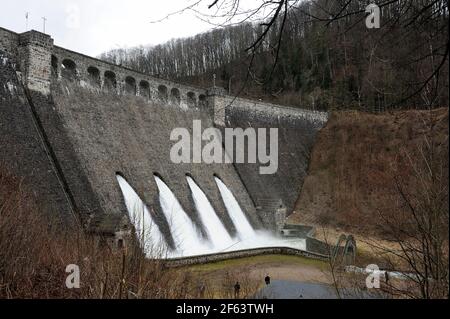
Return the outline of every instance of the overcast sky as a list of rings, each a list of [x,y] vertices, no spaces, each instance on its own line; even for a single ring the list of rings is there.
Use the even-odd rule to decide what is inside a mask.
[[[46,32],[54,38],[55,44],[79,52],[94,56],[113,48],[162,43],[174,38],[191,36],[205,31],[213,27],[209,24],[202,21],[191,11],[175,15],[159,23],[151,23],[183,8],[195,0],[38,0],[18,0],[10,1],[2,0],[0,15],[0,26],[20,33],[26,31],[26,23],[25,14],[29,11],[29,18],[28,29],[43,31],[43,17],[47,17]],[[202,7],[208,5],[207,0]]]

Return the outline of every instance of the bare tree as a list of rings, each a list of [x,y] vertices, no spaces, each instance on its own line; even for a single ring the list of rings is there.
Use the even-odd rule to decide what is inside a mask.
[[[430,123],[429,129],[424,135],[423,140],[414,154],[402,151],[399,161],[404,161],[411,171],[411,176],[406,178],[401,174],[394,174],[393,199],[399,204],[394,207],[387,207],[379,209],[379,227],[383,229],[388,239],[395,244],[392,248],[373,241],[369,242],[379,256],[383,256],[386,263],[391,269],[402,270],[406,282],[388,285],[388,289],[391,293],[412,298],[448,298],[449,280],[448,264],[449,260],[449,219],[448,196],[448,136],[436,136],[431,118],[434,113],[430,112],[430,117],[423,120]]]
[[[159,22],[176,14],[189,13],[211,24],[212,31],[190,38],[174,40],[151,48],[136,48],[129,50],[117,50],[103,55],[102,57],[156,75],[209,87],[215,73],[218,83],[230,89],[230,80],[233,75],[232,94],[263,98],[281,103],[308,107],[314,104],[314,108],[321,110],[352,108],[370,111],[380,111],[398,108],[434,108],[448,105],[448,2],[441,0],[384,0],[376,1],[381,13],[381,29],[366,29],[366,7],[371,1],[344,0],[340,1],[320,0],[257,0],[253,1],[225,0],[196,0],[155,22]],[[316,99],[314,92],[322,93]]]
[[[329,27],[334,24],[339,24],[344,21],[344,29],[340,32],[344,34],[357,25],[361,25],[366,15],[366,7],[370,2],[355,0],[338,1],[316,0],[309,1],[307,6],[301,6],[299,0],[265,0],[255,1],[254,6],[248,6],[248,2],[236,0],[199,0],[180,10],[193,10],[202,20],[207,21],[217,27],[221,27],[250,22],[259,25],[259,29],[251,44],[244,49],[249,54],[248,70],[244,85],[250,77],[255,80],[253,65],[256,55],[265,46],[269,47],[273,55],[273,63],[270,71],[262,82],[271,79],[278,62],[285,29],[290,11],[296,11],[309,18],[306,23],[322,23]],[[434,105],[440,89],[439,82],[439,73],[445,69],[448,58],[449,50],[448,33],[446,38],[440,38],[441,33],[448,32],[448,2],[441,0],[413,1],[384,0],[376,2],[383,15],[383,21],[382,28],[373,36],[373,40],[376,45],[383,41],[392,41],[391,34],[400,39],[411,39],[414,35],[421,40],[418,44],[420,48],[415,48],[398,57],[399,62],[403,60],[421,67],[421,82],[412,84],[397,100],[391,102],[391,107],[405,102],[417,95],[421,95],[427,105]],[[206,6],[212,13],[206,13],[200,9]],[[441,42],[436,44],[435,38],[439,38]],[[423,63],[430,63],[427,67],[423,67]],[[425,51],[418,49],[425,46]],[[392,32],[400,28],[400,32]],[[412,58],[405,59],[405,55]]]

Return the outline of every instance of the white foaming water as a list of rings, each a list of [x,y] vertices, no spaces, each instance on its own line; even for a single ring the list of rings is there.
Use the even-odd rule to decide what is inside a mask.
[[[232,193],[227,187],[219,178],[215,177],[215,179],[224,202],[226,208],[235,226],[237,231],[238,237],[242,240],[249,237],[254,237],[256,234],[253,228],[249,222],[246,216],[242,210],[239,204]]]
[[[138,238],[148,258],[160,258],[166,255],[167,250],[167,246],[159,229],[152,217],[148,209],[138,195],[125,179],[119,175],[117,175],[118,182],[123,194],[130,220],[134,226]]]
[[[289,239],[276,237],[272,234],[266,231],[255,231],[249,222],[246,216],[233,194],[229,189],[219,178],[215,177],[215,179],[226,207],[229,215],[233,222],[238,232],[239,242],[225,251],[232,251],[257,248],[272,247],[288,247],[303,250],[306,248],[305,241],[304,239],[296,238]]]
[[[200,218],[211,241],[205,240],[201,235],[195,225],[183,209],[173,193],[161,179],[155,176],[155,180],[159,189],[161,206],[168,223],[176,247],[175,251],[170,249],[147,208],[134,190],[122,176],[116,176],[124,196],[130,219],[135,228],[137,236],[148,258],[174,258],[258,248],[271,247],[288,247],[305,250],[305,240],[298,238],[289,239],[277,237],[266,231],[254,230],[233,194],[221,180],[216,178],[217,184],[230,217],[237,230],[237,237],[232,239],[203,192],[191,178],[187,177]]]
[[[159,190],[161,207],[169,225],[174,242],[176,246],[176,252],[173,252],[173,257],[178,256],[179,257],[183,256],[198,255],[207,253],[211,249],[205,243],[199,232],[189,217],[183,209],[173,193],[169,188],[159,177],[155,176],[155,180]]]
[[[275,237],[272,233],[265,231],[260,231],[256,230],[253,236],[247,237],[225,251],[234,251],[250,249],[270,247],[285,247],[297,249],[301,250],[305,250],[305,240],[300,238],[291,238],[293,239],[281,238]]]
[[[213,208],[208,199],[204,193],[191,177],[187,176],[187,180],[192,193],[192,197],[193,197],[198,214],[208,236],[208,237],[213,245],[212,250],[217,251],[223,250],[233,245],[234,242]]]

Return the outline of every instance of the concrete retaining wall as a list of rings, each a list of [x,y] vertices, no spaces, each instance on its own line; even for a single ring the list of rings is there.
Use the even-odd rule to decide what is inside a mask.
[[[232,252],[228,252],[216,254],[196,256],[190,257],[165,260],[164,263],[166,267],[179,267],[198,264],[203,264],[222,261],[224,260],[235,259],[257,256],[262,255],[272,255],[277,254],[297,256],[321,260],[326,260],[329,258],[325,255],[291,248],[281,247],[275,247],[271,248],[262,248],[254,249]]]

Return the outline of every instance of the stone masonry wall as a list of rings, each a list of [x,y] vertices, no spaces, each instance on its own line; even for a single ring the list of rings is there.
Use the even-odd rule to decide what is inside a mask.
[[[173,164],[170,158],[170,149],[175,142],[170,142],[170,134],[173,129],[179,127],[187,128],[192,133],[192,123],[194,119],[200,119],[205,127],[213,125],[211,118],[198,109],[184,109],[179,106],[152,102],[138,96],[121,96],[86,88],[63,79],[52,89],[54,102],[53,107],[43,107],[41,116],[49,119],[45,126],[49,129],[55,126],[55,122],[59,118],[62,124],[62,132],[75,151],[80,170],[84,171],[96,197],[105,213],[105,219],[99,223],[102,230],[113,226],[109,223],[110,218],[116,220],[126,212],[123,197],[116,179],[116,173],[121,173],[153,212],[161,228],[167,230],[167,220],[162,219],[162,212],[159,206],[158,190],[154,178],[154,173],[159,174],[175,194],[186,211],[201,227],[186,179],[186,174],[190,174],[206,194],[221,219],[232,234],[235,230],[226,211],[214,178],[215,173],[229,186],[254,225],[261,228],[261,223],[255,212],[254,206],[232,164]],[[56,152],[64,153],[65,144],[54,141]],[[62,163],[65,171],[72,168],[71,162]]]
[[[19,34],[0,28],[0,49],[17,58],[18,71],[1,79],[5,97],[11,77],[19,76],[30,92],[32,115],[38,123],[48,145],[46,152],[52,155],[46,165],[55,166],[60,175],[59,186],[50,181],[42,201],[52,203],[52,197],[62,192],[84,221],[97,231],[108,233],[116,232],[127,212],[115,173],[121,173],[150,208],[169,241],[168,222],[162,216],[154,174],[160,175],[172,190],[196,223],[201,227],[185,177],[189,173],[204,191],[231,234],[235,231],[214,180],[214,175],[218,175],[233,192],[253,225],[258,228],[269,227],[280,223],[278,211],[291,211],[307,170],[309,155],[316,133],[327,119],[327,114],[284,107],[226,96],[217,89],[210,91],[157,78],[55,46],[50,36],[34,31]],[[259,175],[260,164],[173,164],[170,160],[170,132],[175,128],[182,127],[192,131],[192,121],[200,118],[204,127],[279,128],[279,169],[275,175]],[[20,162],[24,154],[10,153],[7,160]],[[17,131],[18,137],[22,129],[27,134],[33,134],[29,125]],[[281,205],[275,208],[264,203],[279,201]],[[15,113],[8,108],[9,116],[26,116]],[[26,104],[23,96],[19,95],[19,101]],[[39,187],[39,183],[30,182],[33,187]],[[17,136],[11,140],[21,143]],[[4,103],[5,108],[13,106]],[[5,127],[4,119],[0,122]]]
[[[287,215],[291,214],[308,169],[310,154],[317,132],[321,129],[328,119],[327,113],[274,105],[269,103],[265,103],[218,94],[210,97],[214,102],[214,121],[218,127],[261,128],[278,128],[279,147],[278,152],[278,171],[272,175],[261,175],[259,171],[260,163],[254,164],[235,164],[236,169],[246,188],[255,203],[260,218],[264,220],[266,226],[271,228],[278,223],[277,210],[271,203],[281,201],[281,205],[287,209]]]
[[[116,179],[116,173],[122,174],[135,189],[157,218],[159,226],[168,234],[168,222],[162,218],[158,194],[153,174],[156,173],[162,177],[173,191],[187,212],[201,227],[186,179],[186,174],[190,174],[204,191],[222,220],[232,234],[235,230],[225,208],[214,179],[214,174],[220,177],[233,191],[254,226],[258,228],[262,227],[260,220],[255,213],[255,209],[232,165],[172,164],[169,155],[171,146],[170,131],[178,126],[192,130],[192,121],[200,118],[205,126],[213,126],[209,112],[205,112],[205,90],[154,78],[150,76],[79,54],[53,45],[53,40],[47,35],[34,31],[18,35],[1,28],[0,36],[2,48],[16,52],[24,85],[28,87],[30,97],[33,101],[33,110],[48,143],[49,152],[53,154],[62,179],[63,189],[84,223],[97,232],[111,234],[119,230],[126,212],[123,197]],[[106,85],[107,75],[114,75],[113,87]],[[97,81],[92,80],[92,69],[97,76]],[[11,155],[10,161],[21,160]],[[41,201],[45,202],[49,199],[44,196]],[[57,193],[55,187],[50,188]]]
[[[19,42],[18,53],[20,61],[20,69],[22,70],[24,82],[29,89],[33,91],[39,92],[45,95],[50,95],[50,90],[51,70],[49,66],[51,63],[51,57],[50,52],[53,47],[53,39],[49,36],[42,33],[30,31],[22,34],[19,37]]]
[[[68,198],[67,198],[53,162],[32,112],[32,108],[22,87],[20,80],[17,75],[17,61],[8,53],[0,50],[0,144],[1,148],[0,157],[0,168],[16,177],[21,181],[21,185],[25,197],[41,210],[65,221],[69,224],[73,222],[75,217]]]
[[[16,61],[23,64],[20,68],[24,74],[24,80],[29,83],[31,89],[49,95],[48,87],[51,74],[59,79],[63,76],[65,67],[64,62],[73,63],[75,76],[73,80],[84,87],[89,87],[99,90],[105,90],[105,71],[114,75],[116,83],[115,93],[119,95],[133,95],[142,96],[150,100],[156,100],[165,103],[178,105],[185,109],[195,107],[204,108],[206,104],[206,90],[201,88],[153,77],[149,75],[72,51],[53,45],[53,40],[50,36],[34,30],[19,34],[0,27],[0,49],[20,58]],[[98,83],[93,80],[89,72],[90,68],[98,73]],[[127,80],[133,82],[130,88]]]
[[[297,120],[302,119],[311,122],[314,126],[319,127],[323,126],[328,120],[328,113],[286,106],[282,106],[264,102],[235,97],[227,95],[223,95],[219,94],[214,94],[214,119],[216,124],[220,126],[230,126],[232,118],[233,111],[244,111],[252,114],[254,118],[257,118],[268,123],[276,122],[278,118],[289,118],[293,120]]]
[[[158,101],[165,103],[178,105],[185,109],[200,106],[205,98],[206,90],[199,88],[161,79],[120,66],[87,56],[59,47],[55,46],[52,51],[52,55],[57,67],[54,71],[59,79],[62,77],[61,66],[65,60],[69,60],[75,63],[76,76],[75,81],[84,87],[88,87],[100,90],[105,89],[105,72],[111,72],[115,75],[116,81],[116,86],[115,93],[119,95],[130,95],[141,96],[149,100]],[[89,67],[98,70],[99,74],[98,82],[92,81],[88,71]],[[134,90],[127,91],[127,78],[135,83]],[[160,96],[159,88],[166,90],[168,96]]]
[[[268,248],[261,248],[245,250],[198,256],[174,259],[169,259],[164,262],[165,267],[181,267],[191,265],[200,264],[204,264],[226,260],[243,258],[264,255],[270,255],[279,254],[297,256],[326,261],[328,260],[328,255],[324,255],[320,253],[300,250],[295,249],[291,248],[281,247],[272,247]]]
[[[12,56],[18,56],[17,49],[19,45],[19,34],[0,27],[0,48],[4,53],[9,54]]]

